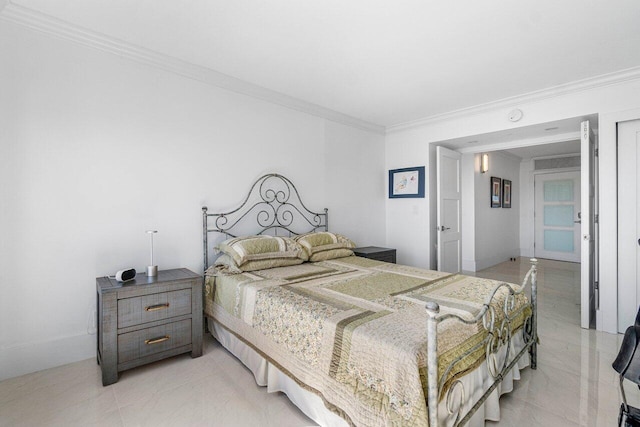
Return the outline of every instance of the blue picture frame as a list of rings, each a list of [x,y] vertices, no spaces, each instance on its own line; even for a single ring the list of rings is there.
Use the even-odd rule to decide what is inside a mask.
[[[424,165],[419,167],[413,167],[389,170],[388,187],[389,185],[389,198],[425,198],[425,169]]]

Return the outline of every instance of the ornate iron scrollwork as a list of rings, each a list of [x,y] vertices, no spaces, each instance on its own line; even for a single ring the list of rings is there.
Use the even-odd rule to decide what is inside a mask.
[[[429,420],[437,426],[438,414],[437,403],[442,394],[446,380],[455,365],[484,347],[486,368],[494,381],[489,388],[465,415],[460,419],[463,402],[454,408],[456,388],[464,397],[464,384],[459,380],[455,380],[449,387],[446,397],[446,408],[450,415],[456,415],[453,425],[464,425],[486,400],[526,351],[530,352],[530,361],[532,369],[536,369],[537,347],[537,259],[532,259],[530,268],[523,281],[522,287],[515,289],[507,283],[501,283],[495,287],[486,299],[480,312],[473,319],[467,319],[455,314],[439,315],[439,305],[427,302],[427,336],[428,404]],[[438,371],[438,363],[436,339],[437,323],[450,319],[470,325],[479,323],[487,333],[485,338],[449,364],[440,376],[434,379],[430,374]],[[514,320],[524,315],[522,326],[523,348],[513,355]],[[517,296],[524,293],[530,280],[531,287],[531,297],[529,303],[517,307]]]
[[[324,212],[315,212],[308,209],[302,201],[295,185],[287,178],[278,174],[268,174],[261,177],[253,183],[249,192],[244,200],[238,208],[224,213],[209,213],[206,207],[202,207],[203,213],[204,266],[208,268],[208,233],[215,232],[231,237],[237,237],[237,233],[254,234],[256,235],[270,233],[286,232],[290,235],[296,235],[319,230],[328,231],[328,210],[324,208]],[[249,227],[251,232],[247,233],[243,227],[250,225],[252,220],[255,221],[255,227]]]
[[[446,407],[448,412],[450,416],[455,414],[456,416],[455,420],[453,424],[457,424],[460,419],[462,415],[462,411],[464,403],[466,400],[466,395],[464,385],[461,380],[455,380],[451,385],[447,393],[446,403]],[[454,399],[457,390],[459,390],[458,399]]]

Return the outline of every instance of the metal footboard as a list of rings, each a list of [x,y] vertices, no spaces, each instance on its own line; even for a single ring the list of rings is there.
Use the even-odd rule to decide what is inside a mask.
[[[531,267],[524,278],[521,289],[517,290],[507,283],[500,283],[486,299],[482,309],[474,319],[466,319],[454,314],[439,315],[441,307],[435,302],[426,303],[427,317],[427,399],[430,427],[438,427],[438,403],[442,397],[446,398],[446,407],[450,415],[457,415],[453,426],[461,426],[467,423],[523,355],[528,351],[530,355],[530,367],[535,370],[537,366],[537,259],[531,258]],[[438,377],[437,325],[448,318],[468,324],[475,324],[480,321],[488,334],[485,339],[452,362],[444,371],[442,376]],[[465,398],[464,384],[456,379],[447,390],[447,397],[441,396],[447,376],[457,363],[478,350],[481,346],[485,346],[487,370],[495,381],[466,414],[460,414]],[[524,342],[523,348],[511,358],[512,341],[514,329],[513,321],[530,307],[532,313],[526,317],[522,326]],[[516,309],[516,296],[525,292],[526,285],[530,280],[531,286],[530,302]],[[502,289],[508,291],[504,301],[500,301],[500,317],[496,311],[496,295]],[[498,363],[497,353],[500,348],[505,348],[506,352],[503,363]],[[458,392],[459,400],[457,410],[454,399]]]

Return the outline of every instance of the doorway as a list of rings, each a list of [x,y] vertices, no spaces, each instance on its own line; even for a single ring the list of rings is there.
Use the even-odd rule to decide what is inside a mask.
[[[580,171],[573,171],[569,172],[536,174],[534,181],[534,200],[534,216],[535,220],[534,235],[534,257],[561,261],[580,262],[581,256],[580,236],[581,232],[580,206],[581,202],[580,181]]]
[[[589,248],[596,247],[597,230],[585,231],[585,227],[593,227],[596,216],[591,201],[597,194],[597,180],[591,172],[598,162],[594,160],[596,140],[591,131],[592,126],[597,128],[598,116],[592,115],[490,133],[443,141],[438,144],[462,153],[462,271],[475,272],[518,256],[527,257],[540,256],[534,248],[535,234],[534,177],[545,172],[565,172],[582,170],[581,183],[574,182],[574,196],[578,192],[582,206],[578,210],[574,204],[572,221],[574,229],[572,233],[555,233],[552,231],[569,231],[568,223],[565,230],[558,228],[547,233],[548,244],[567,245],[561,252],[573,251],[571,262],[580,262],[582,280],[589,283],[586,294],[581,296],[580,306],[586,308],[582,314],[581,325],[586,328],[592,326],[595,318],[595,310],[590,309],[592,303],[597,301],[597,275],[591,273],[597,258]],[[513,207],[519,206],[519,230],[505,230],[504,226],[509,218],[508,209],[490,209],[485,206],[488,190],[479,177],[494,177],[513,182]],[[495,162],[494,154],[520,157],[521,165],[515,179],[511,180],[512,172],[503,168],[505,162]],[[567,221],[566,216],[557,216],[561,210],[566,214],[569,209],[557,206],[548,208],[551,215],[547,221]],[[479,158],[485,153],[490,153],[489,172],[481,175]],[[509,235],[516,245],[509,243],[509,248],[497,238]],[[562,146],[571,146],[571,150],[561,154],[555,150]],[[569,234],[573,237],[570,245],[566,239]],[[588,262],[584,262],[585,255],[590,253]],[[566,164],[570,160],[577,160],[576,164]],[[585,211],[586,200],[591,204]],[[578,212],[582,213],[583,218],[576,217]],[[581,294],[586,286],[581,283]],[[582,220],[582,224],[573,222]],[[506,252],[515,252],[512,256]],[[582,259],[576,259],[579,253]],[[499,228],[492,226],[497,223]],[[588,317],[584,322],[585,313]],[[586,268],[589,274],[584,274]]]

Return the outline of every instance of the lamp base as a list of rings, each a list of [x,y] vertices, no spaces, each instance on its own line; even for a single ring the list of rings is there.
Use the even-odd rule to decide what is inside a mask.
[[[148,277],[153,277],[157,276],[158,271],[158,267],[157,265],[155,266],[147,266],[146,271]]]

